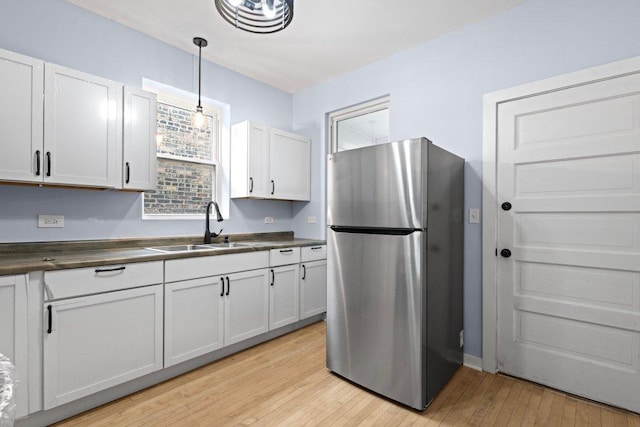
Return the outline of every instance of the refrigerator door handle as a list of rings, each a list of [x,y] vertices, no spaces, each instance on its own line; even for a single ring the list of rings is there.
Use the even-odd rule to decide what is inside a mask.
[[[391,235],[404,236],[409,235],[415,232],[427,231],[426,230],[411,228],[381,228],[359,227],[333,226],[328,227],[335,232],[342,233],[368,234]]]

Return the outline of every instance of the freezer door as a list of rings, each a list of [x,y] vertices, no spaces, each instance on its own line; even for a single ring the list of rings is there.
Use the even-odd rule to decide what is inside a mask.
[[[422,229],[427,227],[426,220],[426,184],[427,174],[425,169],[429,140],[423,138],[378,145],[328,155],[327,186],[327,225],[369,227]]]
[[[406,235],[363,234],[349,232],[339,232],[329,229],[328,234],[327,363],[327,367],[334,372],[368,389],[420,410],[426,406],[424,344],[426,340],[425,321],[423,315],[426,297],[423,283],[426,261],[422,256],[427,232],[414,231]]]

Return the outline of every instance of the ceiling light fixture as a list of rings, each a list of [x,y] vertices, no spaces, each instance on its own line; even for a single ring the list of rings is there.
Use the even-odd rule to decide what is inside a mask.
[[[207,46],[208,44],[207,40],[203,38],[199,37],[193,37],[193,43],[199,47],[199,57],[198,80],[198,104],[196,108],[196,114],[194,120],[194,126],[197,128],[202,128],[205,122],[205,116],[204,118],[203,108],[201,105],[201,67],[202,57],[201,52],[202,48]]]
[[[260,34],[265,34],[274,33],[282,30],[288,26],[291,22],[293,17],[293,0],[214,0],[217,9],[221,16],[228,22],[235,27],[248,32]]]

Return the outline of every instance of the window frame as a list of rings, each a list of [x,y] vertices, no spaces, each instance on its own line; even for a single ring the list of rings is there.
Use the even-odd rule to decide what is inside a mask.
[[[212,103],[203,98],[201,103],[204,111],[205,116],[212,117],[213,122],[211,127],[215,130],[214,134],[217,139],[214,144],[215,148],[212,151],[212,160],[201,160],[183,157],[165,153],[158,153],[156,147],[156,158],[182,162],[187,163],[202,164],[214,167],[213,177],[215,181],[215,185],[213,191],[216,193],[211,195],[211,200],[216,200],[220,206],[221,202],[219,199],[223,196],[223,187],[222,160],[221,158],[223,139],[222,131],[223,111]],[[195,111],[195,105],[190,98],[168,93],[158,90],[153,90],[157,96],[157,104],[164,104],[190,111]],[[143,192],[141,199],[142,220],[203,220],[205,217],[205,212],[194,214],[195,213],[187,214],[150,214],[145,212],[144,194]]]
[[[329,113],[327,123],[329,128],[327,132],[330,139],[328,146],[329,146],[329,153],[334,153],[338,152],[338,143],[337,139],[338,135],[338,122],[348,119],[383,110],[387,110],[389,115],[389,128],[388,140],[389,142],[391,133],[390,128],[390,122],[391,100],[389,94],[375,99],[357,104]]]

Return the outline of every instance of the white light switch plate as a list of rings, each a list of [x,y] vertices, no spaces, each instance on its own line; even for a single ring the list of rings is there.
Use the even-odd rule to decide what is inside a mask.
[[[272,217],[265,217],[264,222],[266,224],[273,224],[274,222],[274,218]]]
[[[469,223],[476,224],[480,223],[479,222],[479,209],[475,208],[471,208],[470,210],[469,208]]]
[[[317,221],[316,216],[310,216],[307,218],[307,222],[310,224],[315,224]]]
[[[64,228],[64,215],[38,215],[38,228]]]

